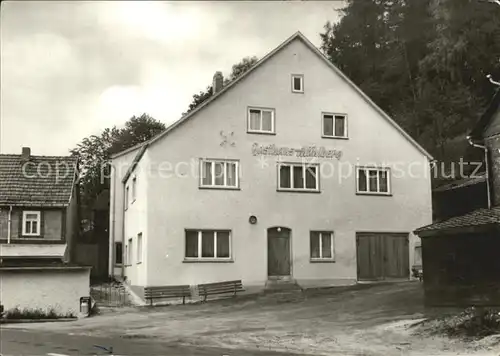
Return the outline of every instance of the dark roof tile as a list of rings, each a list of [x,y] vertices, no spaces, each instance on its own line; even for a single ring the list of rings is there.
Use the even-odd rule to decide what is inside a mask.
[[[486,225],[500,224],[500,206],[489,209],[482,208],[473,211],[464,215],[454,217],[422,227],[414,231],[417,235],[422,232],[443,230],[457,228]]]
[[[29,162],[23,162],[20,155],[12,155],[0,154],[0,205],[33,206],[64,206],[69,204],[77,172],[77,159],[70,156],[30,156]]]

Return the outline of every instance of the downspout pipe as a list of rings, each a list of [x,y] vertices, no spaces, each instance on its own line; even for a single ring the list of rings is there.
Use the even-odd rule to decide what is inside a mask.
[[[486,186],[487,188],[487,201],[488,209],[491,209],[491,194],[490,190],[489,171],[489,164],[488,149],[485,145],[481,145],[473,142],[472,138],[469,136],[467,136],[468,143],[473,147],[482,149],[484,151],[485,167]]]
[[[486,77],[490,82],[491,83],[497,86],[500,86],[500,82],[498,82],[494,80],[493,79],[491,75],[492,74],[488,74]],[[500,0],[498,0],[499,2],[500,5]]]
[[[124,254],[125,238],[125,228],[126,224],[125,223],[126,203],[127,199],[125,195],[126,195],[126,184],[122,182],[122,198],[123,196],[122,202],[123,200],[121,212],[122,220],[122,226],[121,230],[122,240],[122,254]],[[121,273],[121,277],[123,281],[124,280],[125,274],[125,260],[126,256],[122,255]]]
[[[12,204],[9,208],[8,218],[7,233],[7,243],[10,244],[11,238],[11,233],[12,215],[12,211],[13,209]]]

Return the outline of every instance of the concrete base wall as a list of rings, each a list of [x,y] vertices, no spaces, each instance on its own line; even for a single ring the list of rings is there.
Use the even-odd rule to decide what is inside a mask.
[[[82,269],[32,270],[18,269],[20,270],[0,271],[0,303],[3,304],[6,311],[13,308],[26,309],[41,309],[46,311],[53,309],[59,314],[73,313],[77,317],[80,307],[80,298],[90,296],[90,269]]]

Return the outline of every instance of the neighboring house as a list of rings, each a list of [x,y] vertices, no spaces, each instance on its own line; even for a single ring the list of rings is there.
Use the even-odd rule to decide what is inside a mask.
[[[77,168],[77,160],[72,157],[32,156],[29,148],[24,147],[21,155],[0,154],[0,259],[1,303],[8,309],[16,306],[48,308],[53,306],[63,312],[78,311],[79,297],[88,296],[88,282],[89,268],[74,265],[75,243],[79,227],[78,215]]]
[[[430,156],[301,34],[296,33],[261,60],[245,74],[224,88],[220,71],[214,77],[214,96],[146,143],[115,155],[112,161],[110,224],[110,274],[123,277],[138,290],[145,286],[195,284],[241,279],[246,288],[264,288],[270,281],[285,280],[305,286],[349,284],[364,280],[409,279],[416,237],[411,232],[417,227],[432,222]]]
[[[488,303],[500,297],[500,260],[497,255],[500,247],[500,91],[497,91],[488,108],[469,136],[471,145],[485,152],[487,170],[485,180],[480,177],[464,180],[465,188],[474,189],[474,198],[470,200],[450,200],[449,205],[462,205],[463,214],[450,217],[420,228],[414,232],[422,239],[423,271],[427,304],[467,304]]]
[[[91,217],[87,220],[93,224],[88,223],[81,233],[76,244],[76,262],[80,264],[88,265],[92,266],[91,275],[91,284],[98,284],[107,280],[109,276],[108,269],[109,239],[109,190],[104,190],[99,194],[92,207]]]

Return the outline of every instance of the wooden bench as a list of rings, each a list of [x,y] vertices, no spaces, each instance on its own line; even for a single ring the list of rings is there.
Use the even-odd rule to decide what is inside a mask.
[[[233,281],[229,281],[213,283],[201,284],[198,285],[199,295],[204,297],[204,301],[206,301],[208,296],[211,295],[229,294],[230,292],[234,297],[239,292],[244,291],[241,280],[235,280]]]
[[[144,291],[145,299],[150,301],[150,304],[152,307],[154,299],[179,298],[183,298],[183,304],[185,304],[185,298],[191,296],[191,291],[189,285],[180,285],[178,286],[157,286],[145,287]]]

